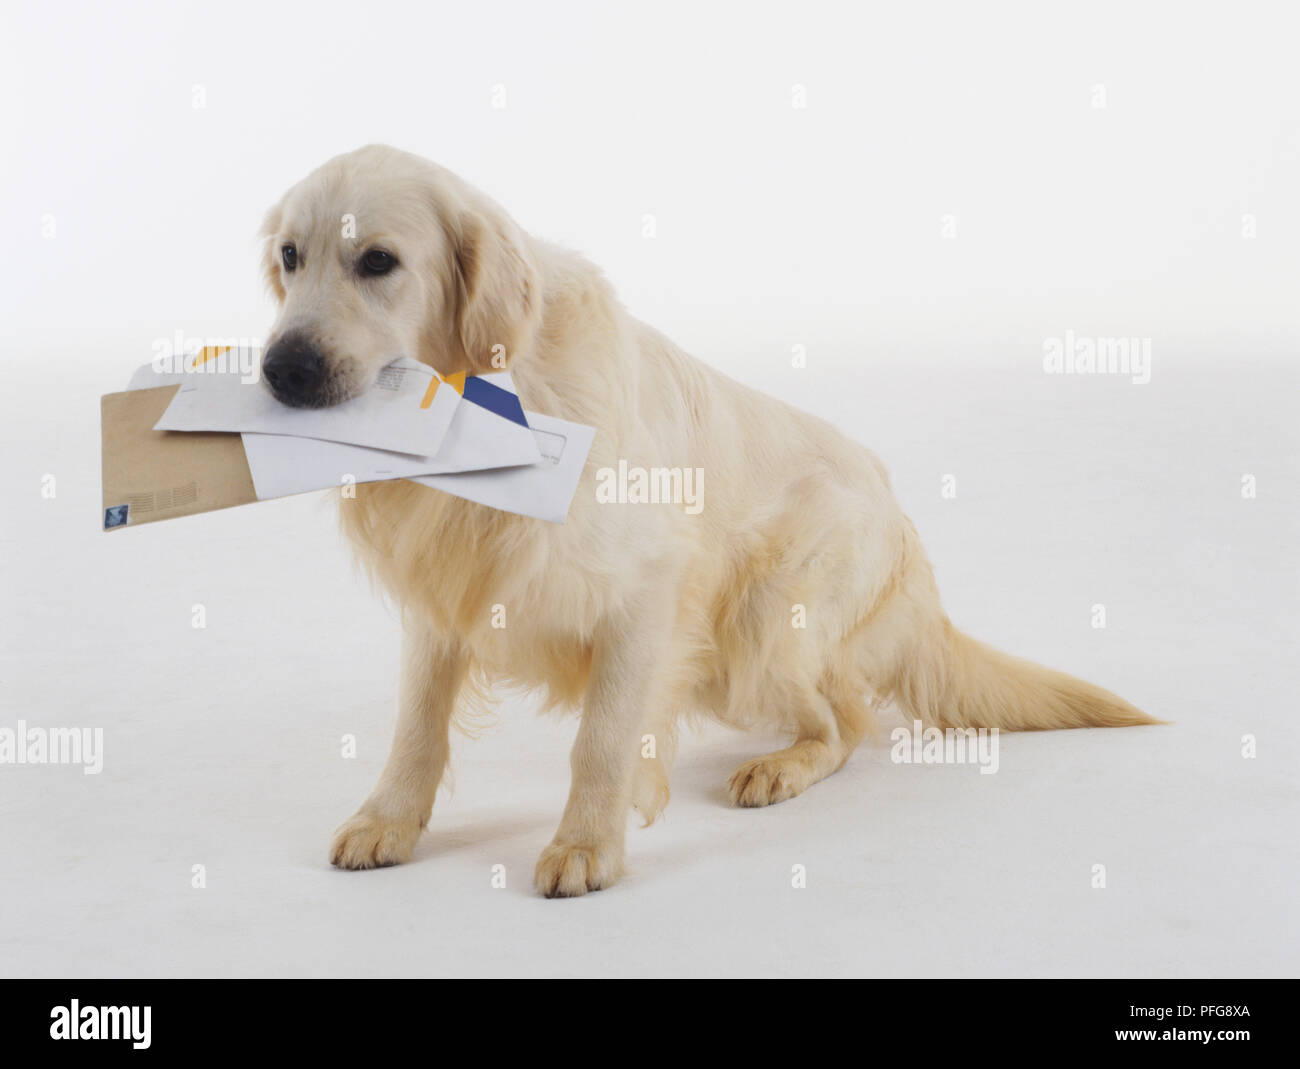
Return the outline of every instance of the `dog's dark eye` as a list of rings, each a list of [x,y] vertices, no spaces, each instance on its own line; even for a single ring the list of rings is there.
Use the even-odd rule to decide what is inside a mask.
[[[283,265],[286,271],[290,272],[294,271],[297,265],[297,251],[294,245],[290,244],[286,244],[282,248],[281,252]]]
[[[364,275],[375,276],[387,274],[397,263],[396,259],[390,254],[382,250],[372,249],[365,253],[361,261],[361,270]]]

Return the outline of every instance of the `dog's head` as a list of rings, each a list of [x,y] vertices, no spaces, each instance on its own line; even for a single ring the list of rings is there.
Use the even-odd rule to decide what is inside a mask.
[[[278,400],[294,407],[326,407],[367,391],[383,366],[404,355],[428,364],[443,374],[500,369],[532,344],[540,316],[540,284],[527,237],[498,206],[439,166],[386,146],[370,146],[330,160],[293,188],[269,212],[263,225],[265,278],[281,307],[268,339],[262,367],[264,381]]]

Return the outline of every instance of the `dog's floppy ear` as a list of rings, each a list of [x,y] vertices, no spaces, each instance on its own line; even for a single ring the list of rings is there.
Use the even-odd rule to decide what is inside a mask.
[[[540,280],[524,236],[515,223],[498,210],[471,208],[460,211],[451,230],[456,288],[455,339],[470,372],[488,372],[505,368],[520,352],[531,348],[541,313]]]
[[[283,200],[273,206],[267,213],[258,234],[263,241],[262,260],[262,271],[265,284],[279,302],[283,303],[286,293],[281,281],[280,268],[280,252],[276,238],[281,227]]]

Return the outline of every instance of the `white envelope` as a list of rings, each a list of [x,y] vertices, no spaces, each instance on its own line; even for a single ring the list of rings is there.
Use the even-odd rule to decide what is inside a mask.
[[[279,403],[261,382],[246,382],[236,373],[195,369],[179,375],[181,387],[154,429],[177,431],[256,432],[312,438],[423,456],[437,454],[461,400],[453,386],[439,382],[432,368],[404,357],[383,368],[375,384],[361,396],[325,409],[295,409]]]
[[[488,471],[416,476],[414,482],[501,510],[561,524],[565,521],[595,435],[595,428],[527,411],[526,416],[543,455],[542,461],[533,465]]]
[[[353,474],[358,482],[404,477],[425,486],[494,508],[555,523],[564,523],[594,439],[595,428],[525,411],[530,430],[462,399],[454,415],[438,456],[430,458],[276,434],[246,433],[241,436],[259,500],[340,485],[343,474]],[[132,390],[185,381],[190,373],[160,371],[147,364],[135,372],[127,388]],[[514,394],[509,373],[497,372],[481,378]],[[518,466],[505,466],[506,460],[525,454],[532,459]],[[452,470],[457,464],[471,464],[487,470]],[[519,435],[525,434],[532,443],[525,447]],[[362,479],[360,472],[372,472],[371,478]]]
[[[278,435],[244,433],[241,437],[258,497],[262,499],[339,486],[348,480],[358,483],[431,474],[485,470],[538,463],[543,456],[531,430],[462,398],[436,456],[422,457],[331,442]],[[515,388],[506,373],[482,377],[513,394]]]

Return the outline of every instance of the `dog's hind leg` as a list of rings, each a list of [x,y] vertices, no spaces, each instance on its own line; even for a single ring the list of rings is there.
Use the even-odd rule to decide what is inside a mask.
[[[436,793],[449,757],[449,728],[459,692],[467,674],[468,662],[460,648],[437,641],[418,621],[407,620],[403,641],[398,722],[388,761],[374,789],[355,815],[336,831],[330,850],[331,863],[345,869],[368,869],[409,861],[415,844],[432,811]]]
[[[733,773],[728,785],[728,792],[734,804],[745,807],[762,807],[789,799],[838,770],[848,759],[865,734],[865,718],[861,713],[840,715],[824,695],[814,690],[807,698],[797,717],[798,735],[795,742],[787,748],[746,762]]]

